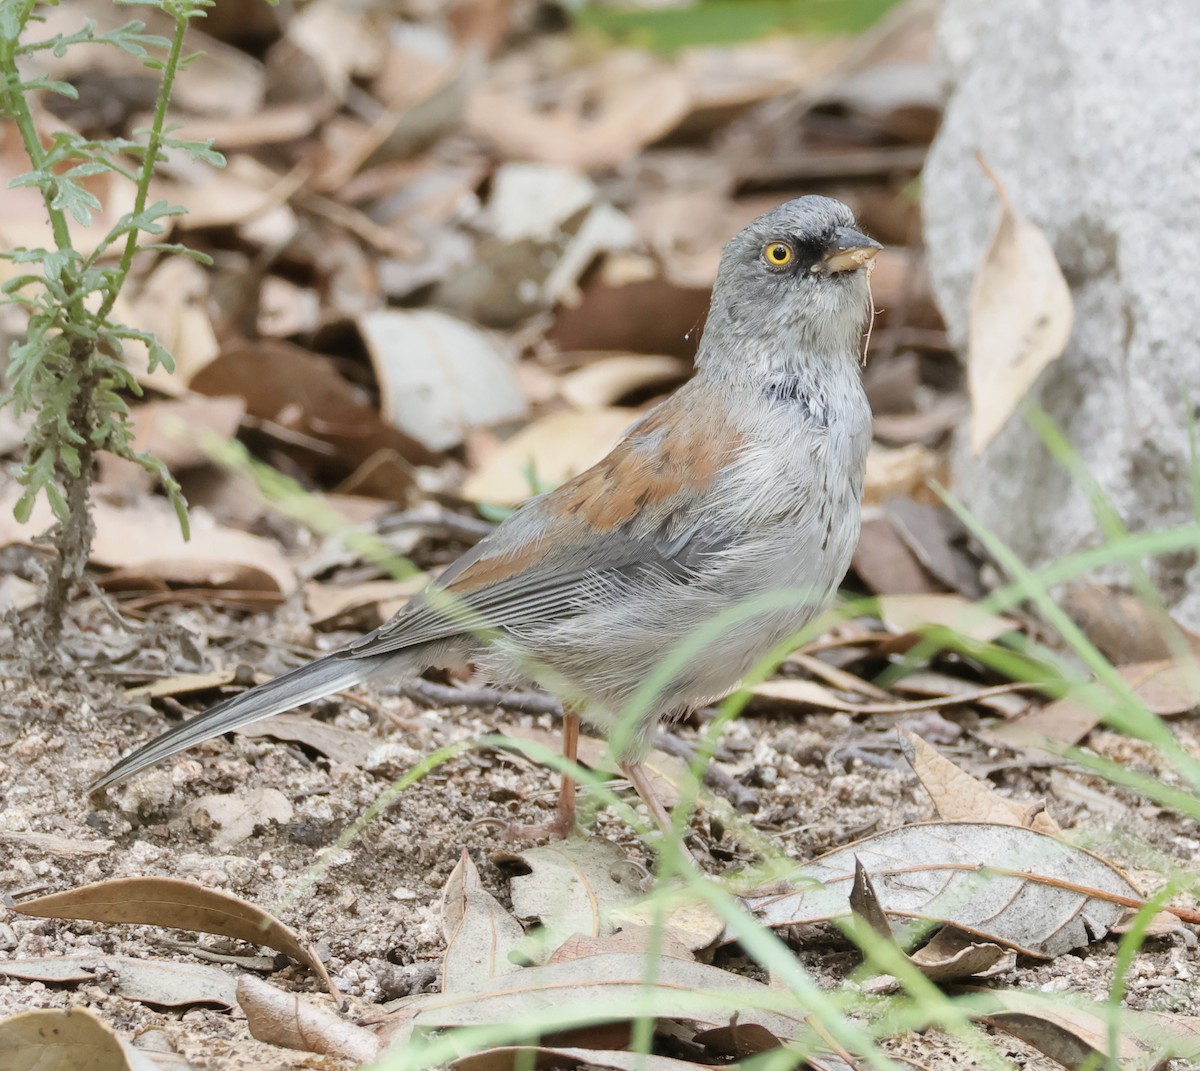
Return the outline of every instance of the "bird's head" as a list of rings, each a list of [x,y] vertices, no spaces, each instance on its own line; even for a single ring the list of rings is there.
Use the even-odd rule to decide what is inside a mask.
[[[881,245],[861,232],[850,209],[841,202],[821,196],[806,196],[786,202],[752,222],[728,243],[723,253],[698,363],[752,357],[751,349],[768,361],[789,359],[790,354],[833,357],[857,353],[861,333],[870,310],[869,273]]]

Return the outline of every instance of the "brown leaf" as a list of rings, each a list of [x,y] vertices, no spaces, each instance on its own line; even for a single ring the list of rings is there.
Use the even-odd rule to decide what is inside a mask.
[[[126,999],[161,1007],[182,1007],[198,1004],[213,1004],[232,1009],[237,1003],[235,978],[218,967],[165,960],[150,960],[99,954],[92,956],[68,956],[0,961],[0,974],[29,981],[34,980],[53,985],[65,985],[96,981],[98,972],[103,972],[103,985],[109,991]]]
[[[442,992],[455,993],[472,990],[488,980],[519,970],[521,966],[510,957],[525,940],[525,932],[519,921],[482,887],[477,867],[464,847],[459,860],[447,881],[442,898],[443,931],[447,944],[442,964]]]
[[[201,586],[289,594],[297,587],[296,574],[273,543],[252,534],[205,523],[202,518],[192,517],[192,540],[184,542],[175,514],[165,502],[145,497],[130,507],[114,506],[100,499],[92,502],[92,516],[96,529],[90,561],[112,570],[105,579],[108,587],[153,587],[157,583],[182,586]],[[0,497],[0,546],[26,542],[55,522],[46,501],[38,500],[27,525],[19,525],[11,515],[19,487]]]
[[[529,86],[529,100],[524,93],[500,88],[505,72],[500,64],[490,81],[470,98],[466,117],[471,130],[494,145],[507,157],[556,164],[584,171],[614,166],[676,126],[688,111],[690,93],[686,82],[678,70],[646,53],[610,49],[596,64],[566,76],[570,89],[560,83],[558,92],[544,97],[545,86]]]
[[[996,1008],[981,1015],[983,1020],[1023,1040],[1068,1068],[1101,1066],[1109,1061],[1126,1071],[1158,1071],[1174,1056],[1195,1065],[1200,1059],[1200,1017],[1142,1011],[1121,1007],[1116,1051],[1110,1048],[1110,1010],[1099,1004],[1070,1004],[1059,995],[1009,990],[973,991],[985,1008]]]
[[[239,727],[235,730],[238,734],[252,738],[267,737],[286,742],[298,743],[326,756],[335,762],[361,767],[380,741],[366,733],[344,729],[302,714],[280,714],[261,722]]]
[[[473,501],[512,505],[525,501],[533,493],[527,473],[531,464],[541,487],[555,486],[599,461],[610,451],[640,415],[636,410],[613,408],[554,413],[531,423],[503,444],[463,485],[462,494]]]
[[[253,976],[243,974],[237,982],[237,1001],[246,1016],[249,1031],[256,1040],[297,1050],[334,1056],[353,1061],[356,1066],[372,1063],[380,1054],[381,1043],[374,1033],[345,1020],[329,1010],[295,994],[284,992]]]
[[[1018,825],[1051,835],[1060,835],[1062,830],[1046,811],[1043,804],[1027,804],[1001,796],[992,786],[972,776],[944,757],[914,732],[901,731],[901,746],[903,753],[932,799],[940,817],[947,821],[973,821]]]
[[[269,946],[310,967],[337,999],[337,991],[313,948],[303,943],[294,931],[262,909],[231,894],[203,887],[182,879],[155,877],[132,877],[99,882],[21,902],[12,909],[30,917],[85,919],[90,921],[161,926],[222,935],[255,944]]]
[[[412,464],[433,464],[438,457],[405,433],[386,424],[370,403],[366,394],[341,377],[330,360],[291,344],[270,340],[227,346],[217,358],[197,374],[190,386],[203,395],[237,395],[245,399],[248,413],[329,444],[344,466],[353,468],[381,449],[393,449]]]
[[[923,491],[926,497],[933,497],[927,485],[931,479],[945,479],[945,461],[939,454],[917,442],[892,449],[873,444],[868,456],[863,495],[864,505],[878,504],[888,498],[899,496],[919,496]]]
[[[924,594],[942,590],[942,586],[922,566],[918,559],[900,537],[886,517],[864,515],[860,539],[852,559],[852,566],[857,574],[875,594]]]
[[[1169,619],[1165,619],[1137,595],[1088,579],[1079,579],[1067,584],[1059,603],[1107,659],[1117,664],[1150,662],[1171,658],[1181,646],[1190,646],[1195,653],[1200,654],[1200,639],[1182,629]]]
[[[576,408],[601,408],[617,404],[630,395],[654,387],[661,389],[682,382],[688,373],[690,367],[678,357],[646,354],[615,354],[602,356],[585,364],[579,369],[560,378],[559,387],[562,397]]]
[[[627,952],[687,959],[694,959],[691,949],[682,941],[674,930],[668,927],[657,928],[650,925],[634,926],[601,936],[574,934],[555,949],[548,962],[557,963],[586,958],[607,953]]]
[[[980,165],[996,188],[1000,203],[1000,216],[974,281],[969,306],[968,341],[968,390],[972,404],[971,449],[978,456],[1007,422],[1046,367],[1061,356],[1070,337],[1074,312],[1071,294],[1051,247],[1041,230],[1017,211],[997,175],[977,156]]]
[[[971,690],[957,691],[951,694],[925,699],[863,703],[844,699],[817,681],[797,679],[774,679],[755,686],[750,690],[755,699],[775,703],[793,703],[805,707],[842,711],[847,713],[885,715],[912,713],[925,710],[936,710],[951,706],[981,702],[990,698],[1031,687],[1019,682]]]
[[[244,687],[266,681],[269,677],[264,674],[256,674],[243,664],[237,664],[230,668],[200,673],[183,674],[159,679],[147,684],[127,689],[125,694],[130,700],[185,696],[213,690],[237,682]]]
[[[404,580],[379,580],[347,585],[337,585],[312,581],[304,586],[305,601],[313,627],[327,626],[340,618],[370,609],[375,622],[366,631],[388,619],[428,582],[427,576],[421,575]]]
[[[456,1071],[516,1071],[520,1068],[574,1066],[601,1069],[605,1071],[706,1071],[716,1071],[729,1065],[710,1065],[652,1053],[648,1054],[621,1049],[609,1049],[532,1046],[506,1046],[488,1049],[461,1057],[449,1065]]]
[[[79,1071],[84,1068],[88,1071],[155,1071],[159,1067],[147,1055],[123,1041],[90,1011],[79,1007],[66,1010],[43,1009],[16,1014],[0,1022],[0,1071]]]
[[[886,595],[879,598],[880,613],[884,624],[891,632],[898,634],[915,632],[928,625],[942,625],[968,638],[982,642],[990,642],[1007,633],[1018,629],[1018,623],[1012,619],[985,611],[960,595],[949,593],[933,593],[921,595]]]

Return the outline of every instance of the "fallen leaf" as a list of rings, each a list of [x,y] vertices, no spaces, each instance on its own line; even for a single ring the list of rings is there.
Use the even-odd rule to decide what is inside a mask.
[[[977,153],[977,160],[995,187],[1000,201],[1000,216],[974,280],[969,305],[968,336],[968,388],[972,409],[970,440],[972,452],[979,455],[1004,426],[1043,371],[1063,354],[1071,333],[1074,313],[1071,294],[1051,247],[1041,230],[1017,211],[998,177]]]
[[[687,83],[678,70],[647,53],[627,50],[607,50],[595,64],[563,75],[549,97],[546,86],[521,80],[519,91],[506,86],[506,64],[503,60],[490,71],[488,82],[472,95],[467,108],[467,123],[474,133],[494,145],[509,159],[532,160],[586,171],[614,167],[644,146],[669,133],[686,115],[691,101]]]
[[[511,957],[525,940],[525,932],[520,922],[483,888],[477,868],[464,847],[459,860],[446,883],[442,899],[443,931],[447,944],[442,963],[442,993],[454,993],[468,991],[493,978],[519,970],[521,965]]]
[[[200,673],[183,674],[159,679],[148,684],[126,689],[125,696],[130,699],[149,699],[190,695],[213,690],[236,682],[246,686],[262,683],[269,678],[264,674],[256,674],[242,663],[229,668]]]
[[[79,1007],[65,1010],[44,1009],[19,1013],[0,1022],[0,1071],[28,1071],[31,1067],[41,1071],[157,1071],[158,1065],[142,1052],[121,1039],[90,1011]]]
[[[204,395],[237,395],[245,399],[248,413],[330,445],[339,468],[337,476],[344,476],[346,468],[354,468],[380,450],[393,449],[413,465],[432,464],[440,459],[410,436],[384,422],[364,391],[343,380],[330,359],[276,339],[226,346],[218,357],[195,376],[189,386]]]
[[[1194,1063],[1200,1060],[1200,1017],[1120,1008],[1116,1051],[1111,1048],[1110,1026],[1114,1009],[1098,1003],[1068,1002],[1064,995],[1010,990],[970,990],[980,1002],[978,1014],[984,1021],[1023,1040],[1066,1067],[1075,1068],[1098,1066],[1108,1063],[1125,1071],[1158,1071],[1173,1057]]]
[[[388,619],[429,581],[423,574],[404,580],[378,580],[349,585],[337,585],[313,581],[305,585],[305,602],[314,628],[324,626],[344,616],[374,607],[377,625]]]
[[[943,626],[961,635],[980,642],[991,642],[1003,635],[1017,630],[1019,626],[1016,620],[982,610],[975,604],[959,595],[951,593],[931,593],[912,595],[885,595],[878,598],[880,616],[885,626],[891,633],[900,634],[916,632],[931,625]]]
[[[1116,867],[1099,857],[1041,833],[1020,826],[964,822],[936,822],[913,825],[860,840],[815,859],[784,880],[796,887],[790,892],[771,891],[743,897],[748,907],[769,927],[823,923],[845,915],[857,859],[877,883],[880,904],[891,920],[912,920],[898,936],[902,946],[927,932],[931,922],[953,925],[978,940],[989,941],[1038,958],[1050,958],[1101,939],[1128,906],[1140,905],[1144,898]]]
[[[368,755],[378,746],[378,740],[366,733],[345,729],[302,714],[279,714],[264,721],[239,727],[235,731],[240,735],[252,738],[269,737],[280,741],[300,744],[328,757],[334,762],[361,767],[365,765]]]
[[[640,415],[636,410],[613,408],[553,413],[531,423],[509,439],[464,482],[461,493],[470,500],[505,505],[517,505],[533,494],[528,475],[531,467],[540,488],[556,486],[602,459],[618,442]]]
[[[1022,682],[1017,682],[923,699],[864,703],[844,699],[816,681],[799,679],[773,679],[754,686],[750,691],[753,698],[773,703],[793,703],[804,707],[842,711],[847,713],[877,715],[907,714],[925,710],[936,710],[951,706],[982,702],[993,697],[1033,687]]]
[[[574,1066],[601,1069],[605,1071],[706,1071],[718,1071],[729,1064],[705,1064],[652,1053],[647,1054],[628,1050],[535,1046],[504,1046],[484,1050],[461,1057],[450,1064],[454,1071],[516,1071],[520,1068]]]
[[[151,960],[99,954],[92,956],[68,956],[0,961],[0,975],[51,984],[68,985],[84,982],[99,982],[106,990],[126,999],[161,1007],[181,1007],[198,1004],[216,1004],[232,1010],[237,1004],[235,977],[216,967],[163,960]]]
[[[237,1001],[246,1016],[248,1030],[257,1040],[292,1049],[334,1056],[353,1061],[356,1066],[370,1064],[381,1054],[381,1043],[374,1033],[341,1018],[331,1011],[295,994],[284,992],[253,976],[243,975],[237,981]]]
[[[1200,655],[1200,640],[1157,612],[1136,594],[1084,578],[1067,583],[1058,602],[1107,659],[1117,664],[1151,662],[1172,658],[1180,647],[1191,647],[1195,654]]]
[[[602,408],[615,405],[630,395],[651,388],[664,389],[683,381],[690,370],[689,366],[678,357],[646,354],[616,354],[603,356],[589,361],[580,368],[560,378],[559,385],[561,396],[575,408]]]
[[[129,507],[115,506],[97,498],[90,504],[95,530],[90,561],[111,570],[105,581],[110,587],[148,587],[158,583],[194,587],[201,586],[289,594],[298,587],[295,574],[274,543],[252,534],[218,526],[197,515],[192,518],[192,540],[184,542],[175,513],[163,500],[144,498]],[[27,542],[54,523],[53,514],[44,499],[39,499],[26,526],[18,524],[11,514],[19,488],[13,488],[0,497],[0,546]]]
[[[941,590],[942,586],[922,566],[918,559],[884,516],[871,516],[864,511],[861,535],[852,559],[852,566],[855,572],[871,591],[877,594],[925,594]]]
[[[933,801],[940,818],[949,821],[971,821],[1010,824],[1033,829],[1051,835],[1061,835],[1062,830],[1046,811],[1044,804],[1028,804],[1002,796],[991,785],[972,776],[944,757],[916,733],[901,731],[901,750]]]
[[[644,955],[665,956],[690,960],[695,958],[692,952],[671,928],[639,925],[599,936],[574,934],[555,949],[547,962],[558,963],[614,952],[630,952]]]
[[[460,444],[469,429],[492,425],[524,416],[526,405],[514,372],[514,357],[500,338],[437,310],[384,309],[366,313],[356,320],[380,384],[384,419],[434,451]]]
[[[598,936],[611,933],[614,927],[609,917],[613,908],[629,902],[641,893],[640,883],[624,852],[615,844],[597,837],[567,839],[546,846],[533,848],[511,856],[512,860],[529,871],[511,878],[511,899],[513,911],[520,919],[538,919],[543,929],[545,945],[550,952],[572,935]]]
[[[17,903],[11,908],[23,915],[47,918],[84,919],[97,922],[151,925],[216,934],[279,950],[313,970],[337,999],[338,993],[314,949],[304,944],[294,931],[262,909],[231,894],[203,887],[182,879],[155,877],[132,877],[99,882]]]
[[[933,497],[927,486],[932,479],[945,479],[945,462],[941,455],[917,442],[895,448],[888,448],[873,444],[868,455],[863,494],[864,505],[878,504],[888,498],[904,496],[919,497],[922,492],[928,497]]]
[[[183,815],[198,832],[211,832],[210,840],[213,846],[220,849],[226,849],[250,837],[260,828],[275,823],[286,823],[292,819],[294,810],[289,800],[275,788],[260,787],[243,794],[228,794],[210,795],[191,801],[184,806]]]

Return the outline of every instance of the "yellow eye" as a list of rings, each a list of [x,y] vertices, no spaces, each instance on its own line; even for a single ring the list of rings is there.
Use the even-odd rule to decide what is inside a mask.
[[[770,241],[764,246],[763,256],[770,267],[784,267],[791,263],[794,258],[794,251],[790,244],[782,241]]]

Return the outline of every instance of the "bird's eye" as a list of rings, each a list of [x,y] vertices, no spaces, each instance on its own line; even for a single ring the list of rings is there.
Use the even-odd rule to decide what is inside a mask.
[[[793,261],[795,255],[792,246],[787,242],[775,240],[767,243],[763,249],[763,256],[769,266],[776,268],[785,267]]]

